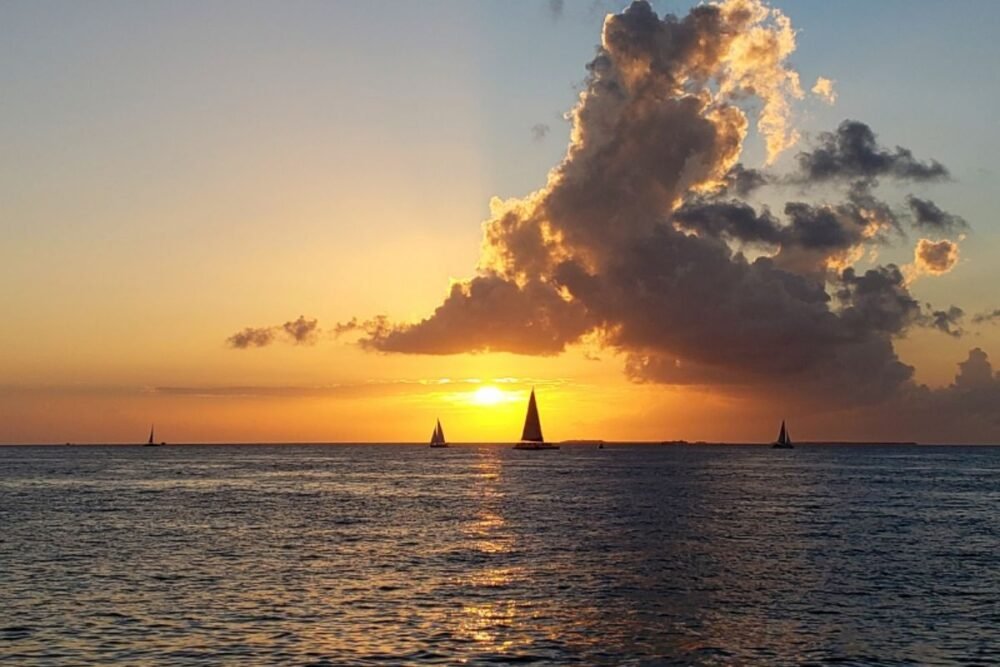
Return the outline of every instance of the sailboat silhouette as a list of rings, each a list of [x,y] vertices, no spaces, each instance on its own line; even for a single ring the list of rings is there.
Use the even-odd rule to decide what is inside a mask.
[[[430,447],[435,448],[447,447],[448,446],[446,442],[442,427],[441,426],[440,420],[437,420],[436,426],[432,435],[430,442]]]
[[[151,428],[148,440],[143,446],[147,447],[151,447],[160,446],[166,444],[162,442],[157,444],[154,440],[154,433],[155,425],[151,425]]]
[[[781,449],[793,449],[793,446],[784,420],[783,419],[777,440],[772,444],[772,448]]]
[[[528,450],[559,449],[558,445],[545,442],[543,437],[534,389],[532,389],[530,396],[524,427],[522,433],[521,442],[515,444],[514,448],[519,449]]]

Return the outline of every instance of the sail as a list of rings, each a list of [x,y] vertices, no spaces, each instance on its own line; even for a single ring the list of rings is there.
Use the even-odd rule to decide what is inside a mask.
[[[521,439],[522,441],[539,442],[544,442],[535,396],[533,388],[529,400],[528,409]]]
[[[433,432],[431,440],[431,444],[441,444],[445,443],[443,431],[440,424],[439,419]]]
[[[783,444],[787,444],[791,441],[787,431],[785,422],[783,419],[781,426],[780,432],[776,443]]]
[[[151,426],[151,429],[148,441],[148,444],[154,444],[154,426]]]

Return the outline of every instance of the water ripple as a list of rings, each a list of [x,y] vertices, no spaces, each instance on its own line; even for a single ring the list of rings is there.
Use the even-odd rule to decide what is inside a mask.
[[[22,664],[295,664],[316,665],[457,664],[705,665],[744,663],[885,664],[986,664],[1000,660],[998,621],[1000,526],[995,517],[1000,450],[991,448],[805,447],[789,452],[733,447],[575,447],[535,454],[486,445],[434,451],[422,447],[370,446],[99,448],[0,448],[0,661]]]

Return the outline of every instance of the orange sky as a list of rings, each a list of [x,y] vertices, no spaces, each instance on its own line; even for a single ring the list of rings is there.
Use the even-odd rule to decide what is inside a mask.
[[[819,411],[788,415],[785,406],[724,388],[638,384],[624,377],[622,357],[593,344],[576,345],[560,356],[534,357],[491,353],[438,356],[373,353],[329,332],[337,322],[383,314],[395,322],[416,322],[439,307],[450,283],[475,275],[491,196],[520,197],[545,184],[547,172],[564,156],[569,127],[560,115],[572,107],[600,32],[601,17],[583,17],[533,55],[530,44],[518,44],[537,69],[526,73],[496,61],[510,37],[524,34],[516,21],[493,27],[483,9],[460,4],[404,10],[387,29],[419,77],[399,71],[396,55],[354,33],[374,18],[365,7],[338,9],[328,20],[338,39],[313,33],[309,20],[290,19],[286,32],[269,32],[274,17],[247,19],[251,37],[211,35],[197,15],[146,16],[109,5],[96,37],[64,20],[57,36],[39,28],[57,19],[42,9],[9,9],[0,19],[0,40],[20,48],[0,72],[13,103],[0,113],[7,148],[0,169],[0,443],[138,442],[155,421],[159,437],[171,442],[344,441],[424,441],[439,417],[453,441],[509,441],[519,435],[528,391],[535,386],[547,438],[769,441],[782,417],[790,417],[797,438],[866,437],[850,423]],[[954,272],[915,281],[914,294],[938,304],[959,300],[971,314],[993,306],[999,236],[985,231],[963,250]],[[957,363],[976,345],[1000,358],[1000,326],[981,328],[960,340],[921,328],[894,342],[901,360],[916,367],[915,380],[937,388],[953,381]],[[842,113],[808,98],[794,117],[806,137],[846,114],[864,111],[865,87],[852,88],[851,74],[826,61],[802,73],[804,82],[824,73],[836,77]],[[322,332],[315,344],[233,350],[225,338],[246,326],[274,326],[302,315],[318,318]],[[956,187],[984,211],[991,191],[969,176]],[[764,139],[751,129],[744,156],[750,164],[764,164]],[[883,126],[887,146],[927,135]],[[883,251],[892,261],[910,261],[912,243]],[[116,21],[153,30],[148,44],[137,30],[115,29]],[[538,123],[550,128],[535,140],[529,130]],[[548,23],[530,29],[555,32]],[[819,57],[806,50],[809,67]]]

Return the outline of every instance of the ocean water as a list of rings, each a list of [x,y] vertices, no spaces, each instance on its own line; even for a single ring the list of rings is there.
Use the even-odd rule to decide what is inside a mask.
[[[696,446],[575,446],[537,453],[489,445],[432,450],[421,446],[0,447],[0,664],[145,664],[565,664],[606,665],[855,663],[986,664],[1000,660],[1000,448],[817,446],[782,452],[760,447]]]

